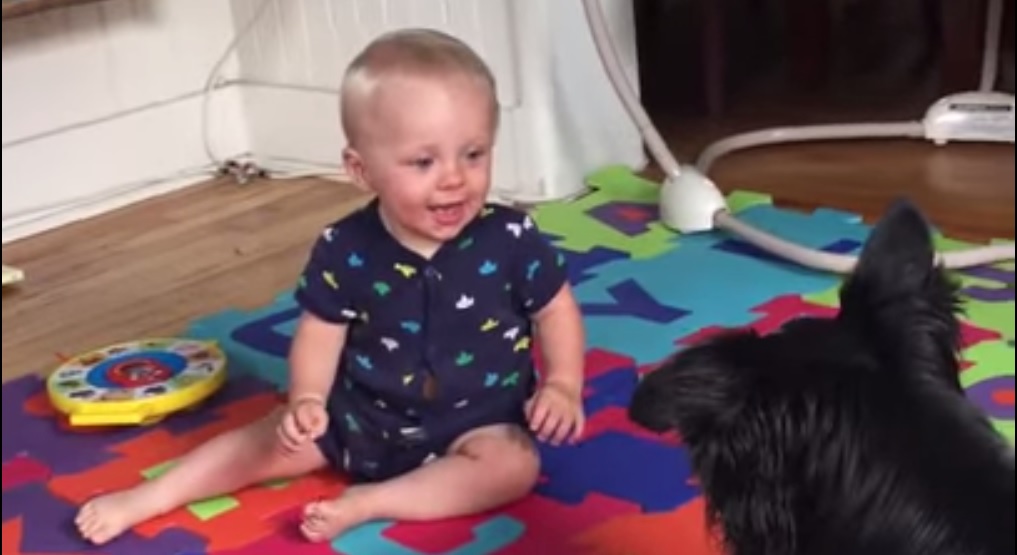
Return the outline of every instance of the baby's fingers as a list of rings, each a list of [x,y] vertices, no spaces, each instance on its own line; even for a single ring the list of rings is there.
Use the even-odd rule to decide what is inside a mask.
[[[297,448],[297,444],[291,436],[289,432],[286,431],[282,425],[280,425],[277,430],[277,437],[280,448],[285,452],[294,452]]]
[[[552,404],[550,404],[545,408],[544,417],[537,424],[534,430],[539,440],[554,445],[559,445],[562,441],[562,437],[567,437],[568,423],[564,416],[563,412]]]
[[[540,397],[538,397],[532,401],[528,409],[527,414],[531,431],[538,433],[545,427],[545,423],[549,416],[550,412],[549,404]]]
[[[320,414],[315,416],[307,434],[310,439],[317,439],[326,433],[328,422],[328,417],[324,414]]]
[[[288,451],[295,451],[300,447],[304,435],[299,428],[295,417],[290,416],[283,418],[278,429],[278,435],[284,449]]]
[[[581,417],[571,411],[562,410],[554,434],[552,441],[555,445],[560,445],[566,443],[575,443],[582,434],[583,423]]]
[[[558,446],[565,442],[569,435],[570,427],[570,423],[563,413],[556,413],[553,418],[549,418],[547,427],[543,431],[543,440],[555,446]]]
[[[303,411],[297,411],[294,416],[295,430],[300,437],[306,436],[315,428],[315,418],[311,411],[301,410]]]
[[[579,408],[576,412],[572,427],[572,432],[568,440],[573,443],[579,442],[582,438],[585,431],[586,421],[584,412],[582,408]]]

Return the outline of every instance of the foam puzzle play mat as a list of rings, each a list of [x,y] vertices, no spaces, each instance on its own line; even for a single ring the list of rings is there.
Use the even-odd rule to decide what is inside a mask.
[[[276,302],[255,311],[216,313],[193,323],[183,336],[217,344],[229,359],[229,379],[200,409],[172,414],[156,424],[90,431],[70,429],[50,403],[43,380],[29,376],[3,385],[3,554],[204,555],[571,555],[720,555],[704,530],[703,506],[679,441],[642,432],[626,419],[626,407],[639,376],[681,346],[720,328],[751,326],[768,331],[797,316],[834,314],[839,278],[785,263],[723,233],[680,236],[658,225],[655,206],[657,187],[620,168],[608,168],[590,178],[596,190],[578,201],[543,206],[534,214],[541,227],[568,258],[572,280],[588,325],[586,408],[589,420],[585,441],[572,447],[542,447],[543,479],[527,499],[490,514],[430,524],[376,522],[355,529],[330,544],[305,544],[296,530],[297,515],[304,503],[342,491],[342,479],[325,473],[253,487],[232,495],[200,502],[140,525],[106,547],[92,548],[77,538],[72,523],[77,506],[98,492],[129,485],[156,476],[185,451],[215,435],[262,415],[278,402],[286,379],[284,361],[298,311],[288,292],[281,292]],[[966,304],[963,382],[972,399],[991,416],[1001,434],[1014,441],[1014,267],[1013,262],[960,271]],[[736,192],[729,203],[746,222],[808,246],[842,253],[857,253],[870,228],[855,215],[831,210],[798,212],[775,207],[766,196]],[[939,237],[940,249],[970,246]]]

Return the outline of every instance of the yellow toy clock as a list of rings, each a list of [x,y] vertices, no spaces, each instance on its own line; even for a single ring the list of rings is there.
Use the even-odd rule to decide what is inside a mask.
[[[116,344],[77,356],[65,362],[47,378],[47,391],[53,407],[66,415],[71,426],[104,426],[147,425],[160,421],[168,415],[198,405],[221,388],[226,378],[226,357],[216,343],[202,340],[178,338],[155,338]]]

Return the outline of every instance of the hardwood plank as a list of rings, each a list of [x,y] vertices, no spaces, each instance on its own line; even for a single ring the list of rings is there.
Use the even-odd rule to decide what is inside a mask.
[[[908,196],[926,211],[934,224],[953,237],[982,243],[992,238],[1014,238],[1014,146],[952,145],[942,149],[917,141],[846,141],[841,143],[785,146],[737,154],[719,163],[713,175],[724,190],[745,189],[765,191],[777,197],[779,205],[811,209],[824,206],[856,212],[870,222],[879,217],[890,201],[897,197]]]
[[[955,238],[981,242],[996,238],[1014,238],[1014,204],[1015,151],[1013,144],[952,143],[939,147],[920,139],[855,139],[775,145],[731,153],[718,161],[709,174],[723,190],[746,189],[772,194],[777,205],[811,210],[818,207],[830,207],[859,213],[869,222],[878,217],[894,198],[906,196],[922,207],[936,226]],[[749,99],[734,104],[722,119],[693,115],[681,117],[656,116],[657,125],[674,152],[682,161],[691,162],[712,142],[743,132],[784,126],[868,122],[917,122],[938,94],[926,86],[908,87],[895,98],[876,103],[864,95],[837,94],[820,95],[794,90],[764,90]],[[662,173],[655,167],[648,170],[647,175],[658,180]]]
[[[29,277],[21,286],[3,291],[3,378],[31,372],[46,372],[55,362],[57,353],[72,354],[122,340],[178,333],[194,318],[230,308],[251,308],[264,304],[293,282],[321,226],[365,201],[367,197],[350,186],[311,179],[238,186],[229,182],[210,183],[5,246],[3,256],[25,269]]]

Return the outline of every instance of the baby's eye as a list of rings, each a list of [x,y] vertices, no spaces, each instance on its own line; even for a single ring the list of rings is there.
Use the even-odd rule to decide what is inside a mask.
[[[429,158],[419,158],[414,160],[410,163],[414,166],[420,169],[426,169],[430,168],[433,164],[433,159]]]
[[[472,161],[482,158],[487,152],[483,149],[474,149],[467,152],[467,158]]]

